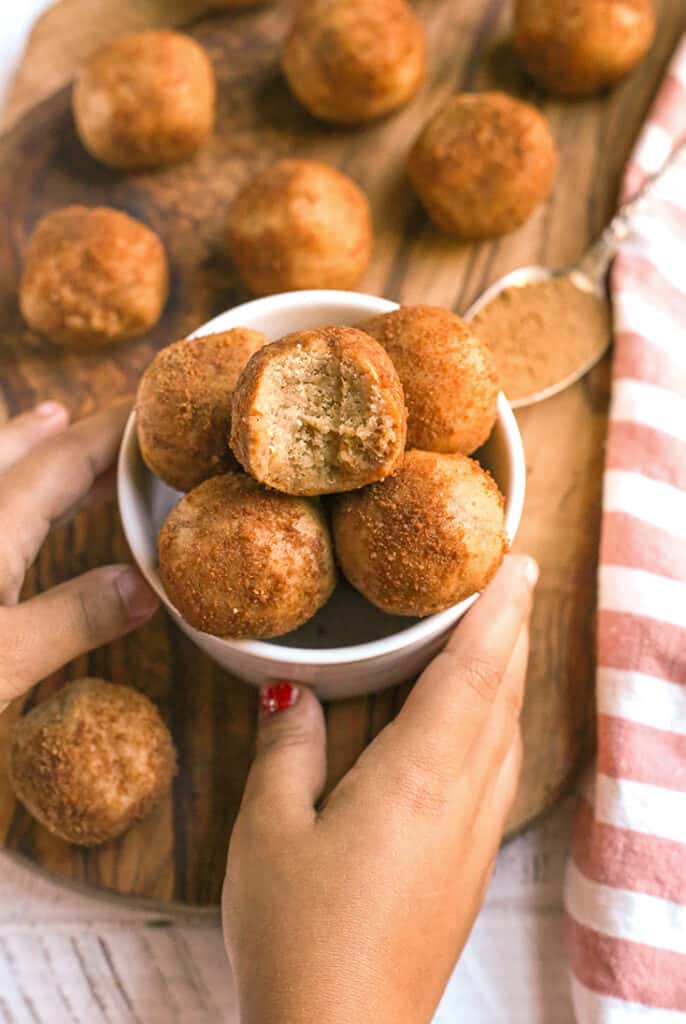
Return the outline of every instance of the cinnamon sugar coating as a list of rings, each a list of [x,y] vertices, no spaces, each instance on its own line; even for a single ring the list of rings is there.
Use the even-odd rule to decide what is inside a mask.
[[[168,292],[168,270],[165,250],[158,236],[145,225],[119,210],[105,207],[90,208],[74,205],[50,212],[38,222],[28,243],[19,290],[20,309],[29,326],[54,342],[68,346],[99,347],[138,336],[150,329],[160,317]]]
[[[656,21],[653,0],[518,0],[515,4],[513,44],[515,50],[526,70],[538,84],[552,93],[564,96],[581,97],[597,93],[617,83],[639,63],[654,41]]]
[[[334,500],[333,531],[336,555],[347,580],[377,607],[395,615],[424,616],[438,612],[483,589],[500,566],[508,545],[504,528],[504,500],[492,477],[475,461],[459,454],[441,454],[411,450],[406,453],[402,466],[392,477]]]
[[[421,23],[406,0],[301,0],[282,53],[282,66],[291,89],[306,109],[316,117],[329,121],[350,124],[366,122],[386,114],[405,104],[416,92],[424,77],[426,60],[424,31]]]
[[[194,628],[224,638],[269,638],[287,633],[306,622],[329,599],[336,583],[331,541],[325,521],[317,502],[268,491],[247,475],[235,472],[210,478],[181,499],[165,521],[158,539],[159,574],[168,596],[183,618]]]
[[[53,834],[78,845],[91,846],[113,839],[150,812],[168,790],[176,770],[176,755],[171,736],[153,702],[134,689],[93,678],[84,678],[68,684],[16,722],[12,735],[9,756],[9,776],[16,794],[32,815]]]
[[[270,340],[260,332],[245,328],[235,328],[228,331],[175,342],[158,352],[141,379],[136,398],[137,433],[142,456],[148,467],[171,487],[187,492],[207,478],[237,466],[229,446],[232,395],[240,374],[252,355]]]
[[[363,322],[358,326],[377,340],[388,353],[400,377],[408,410],[407,447],[430,451],[472,453],[488,439],[496,418],[499,383],[492,354],[487,343],[478,338],[470,325],[448,310],[438,307],[418,305],[406,306]]]
[[[612,330],[611,312],[608,302],[595,293],[580,290],[569,277],[557,276],[525,285],[508,287],[495,296],[473,319],[473,329],[491,348],[504,391],[510,401],[521,401],[554,386],[578,370],[598,359],[606,349]]]
[[[408,159],[408,174],[431,220],[443,231],[460,239],[477,240],[509,233],[525,222],[536,206],[546,198],[552,187],[558,163],[556,145],[545,118],[531,105],[500,92],[478,94],[459,94],[450,98],[430,120],[415,142]]]
[[[368,267],[372,246],[372,226],[369,204],[363,191],[348,177],[328,165],[311,160],[284,159],[270,166],[240,191],[230,210],[226,235],[227,251],[244,283],[257,295],[312,288],[350,289],[355,287]]]
[[[114,168],[133,171],[175,163],[191,156],[210,136],[214,122],[216,87],[214,71],[205,50],[188,35],[175,31],[153,29],[121,35],[95,53],[79,72],[73,90],[72,105],[77,132],[84,146],[94,158]]]

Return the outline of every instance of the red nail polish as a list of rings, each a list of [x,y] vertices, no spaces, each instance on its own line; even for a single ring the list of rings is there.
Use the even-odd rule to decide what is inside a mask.
[[[268,685],[262,688],[260,692],[260,707],[263,714],[267,715],[286,710],[295,704],[299,695],[299,688],[289,682],[279,681]]]

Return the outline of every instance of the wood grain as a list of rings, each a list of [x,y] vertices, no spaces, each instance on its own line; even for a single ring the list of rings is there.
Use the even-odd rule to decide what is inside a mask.
[[[221,83],[217,134],[195,161],[167,171],[125,177],[98,166],[81,150],[72,129],[67,88],[33,109],[0,143],[0,210],[5,221],[0,244],[0,346],[4,403],[12,413],[46,397],[61,397],[80,416],[131,390],[153,351],[246,297],[222,253],[221,235],[227,207],[238,186],[276,156],[295,153],[331,161],[361,182],[372,199],[377,239],[373,266],[361,288],[401,301],[437,303],[463,311],[488,283],[520,264],[540,261],[555,265],[575,259],[612,213],[622,166],[686,18],[681,0],[661,0],[658,42],[639,72],[607,98],[572,105],[543,100],[520,75],[507,50],[508,4],[502,0],[420,0],[416,8],[427,25],[431,55],[430,81],[413,103],[393,118],[360,130],[329,129],[314,122],[291,99],[277,71],[277,49],[289,20],[289,5],[204,20],[191,31],[209,50]],[[252,751],[255,694],[211,665],[161,614],[136,635],[80,659],[42,684],[26,701],[31,705],[68,679],[87,673],[137,685],[159,703],[171,724],[182,765],[170,801],[119,841],[95,851],[82,852],[48,836],[14,801],[4,775],[0,773],[0,841],[58,876],[156,900],[208,905],[218,900],[228,837]],[[525,517],[516,547],[538,557],[542,573],[532,631],[532,655],[523,720],[525,760],[521,789],[508,826],[511,835],[553,803],[568,786],[591,743],[594,597],[609,364],[608,359],[567,393],[518,414],[527,452],[529,485]],[[83,199],[117,205],[144,219],[164,237],[173,270],[172,298],[161,322],[146,340],[102,353],[78,357],[54,349],[22,326],[15,301],[23,248],[34,222],[47,209]],[[555,194],[521,230],[505,239],[477,246],[460,246],[438,235],[428,224],[402,173],[406,151],[422,123],[442,99],[458,88],[506,88],[543,105],[563,152]],[[26,592],[41,590],[93,565],[128,558],[115,508],[84,512],[53,534],[42,550]],[[405,687],[375,697],[332,705],[327,709],[330,752],[329,784],[334,784],[371,738],[398,710]],[[0,747],[18,709],[0,718]]]

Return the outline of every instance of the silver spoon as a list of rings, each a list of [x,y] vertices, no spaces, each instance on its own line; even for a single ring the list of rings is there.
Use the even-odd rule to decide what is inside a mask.
[[[672,151],[660,170],[648,179],[634,197],[621,206],[614,217],[597,240],[574,266],[555,270],[538,265],[521,267],[505,275],[488,288],[469,308],[463,318],[470,320],[494,299],[503,289],[534,284],[554,278],[567,277],[575,287],[582,291],[593,293],[607,302],[605,281],[608,269],[621,244],[631,232],[635,215],[647,205],[655,186],[686,152],[685,138]],[[612,341],[609,333],[592,355],[563,378],[540,390],[509,401],[513,408],[529,406],[554,395],[572,385],[586,374],[604,355]]]

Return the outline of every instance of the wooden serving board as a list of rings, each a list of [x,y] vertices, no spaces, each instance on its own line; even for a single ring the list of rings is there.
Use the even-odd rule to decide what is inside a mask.
[[[509,5],[503,0],[418,0],[416,6],[428,29],[431,68],[428,83],[409,107],[387,120],[359,130],[332,129],[316,123],[292,100],[278,72],[277,53],[290,16],[289,3],[205,19],[189,29],[212,56],[221,86],[216,135],[195,161],[166,171],[124,177],[95,164],[80,147],[71,123],[68,88],[32,108],[0,141],[0,360],[5,413],[14,413],[48,397],[60,398],[80,417],[135,389],[138,377],[156,349],[180,337],[219,312],[247,298],[222,254],[221,236],[228,204],[240,185],[278,155],[297,154],[328,160],[356,178],[368,191],[375,211],[376,245],[373,266],[360,288],[400,301],[434,303],[463,311],[493,279],[526,262],[561,264],[578,257],[612,212],[622,167],[686,17],[682,0],[661,0],[657,43],[638,73],[605,99],[572,104],[545,101],[522,79],[506,47]],[[213,666],[161,613],[139,633],[79,660],[46,681],[25,700],[30,707],[68,679],[88,674],[134,684],[152,696],[168,719],[180,754],[180,770],[171,796],[153,815],[115,843],[86,852],[51,837],[17,804],[0,768],[0,842],[57,877],[155,901],[200,905],[218,902],[228,839],[252,753],[256,692]],[[531,663],[523,719],[525,758],[521,788],[507,827],[511,836],[544,811],[568,788],[592,744],[594,599],[609,364],[607,359],[579,385],[536,408],[518,413],[528,460],[528,499],[516,548],[534,553],[543,569],[533,624]],[[33,223],[46,211],[69,202],[108,203],[146,220],[163,237],[172,262],[172,296],[161,322],[146,340],[92,355],[67,354],[50,346],[22,325],[15,298],[22,254]],[[402,172],[406,151],[425,119],[453,90],[501,87],[543,104],[563,154],[555,194],[518,233],[492,243],[465,247],[440,236],[428,224]],[[81,514],[49,537],[28,583],[27,593],[43,589],[94,565],[129,558],[114,505]],[[346,771],[372,736],[396,713],[407,687],[368,698],[332,704],[327,708],[330,785]],[[111,0],[109,30],[119,9],[123,27],[145,7],[154,23],[161,21],[155,5]],[[52,17],[88,18],[93,4],[66,0]],[[0,749],[20,708],[14,706],[0,720]],[[38,33],[37,53],[47,56],[46,39]],[[39,83],[40,66],[23,75]],[[180,3],[173,7],[177,18],[191,8]]]

